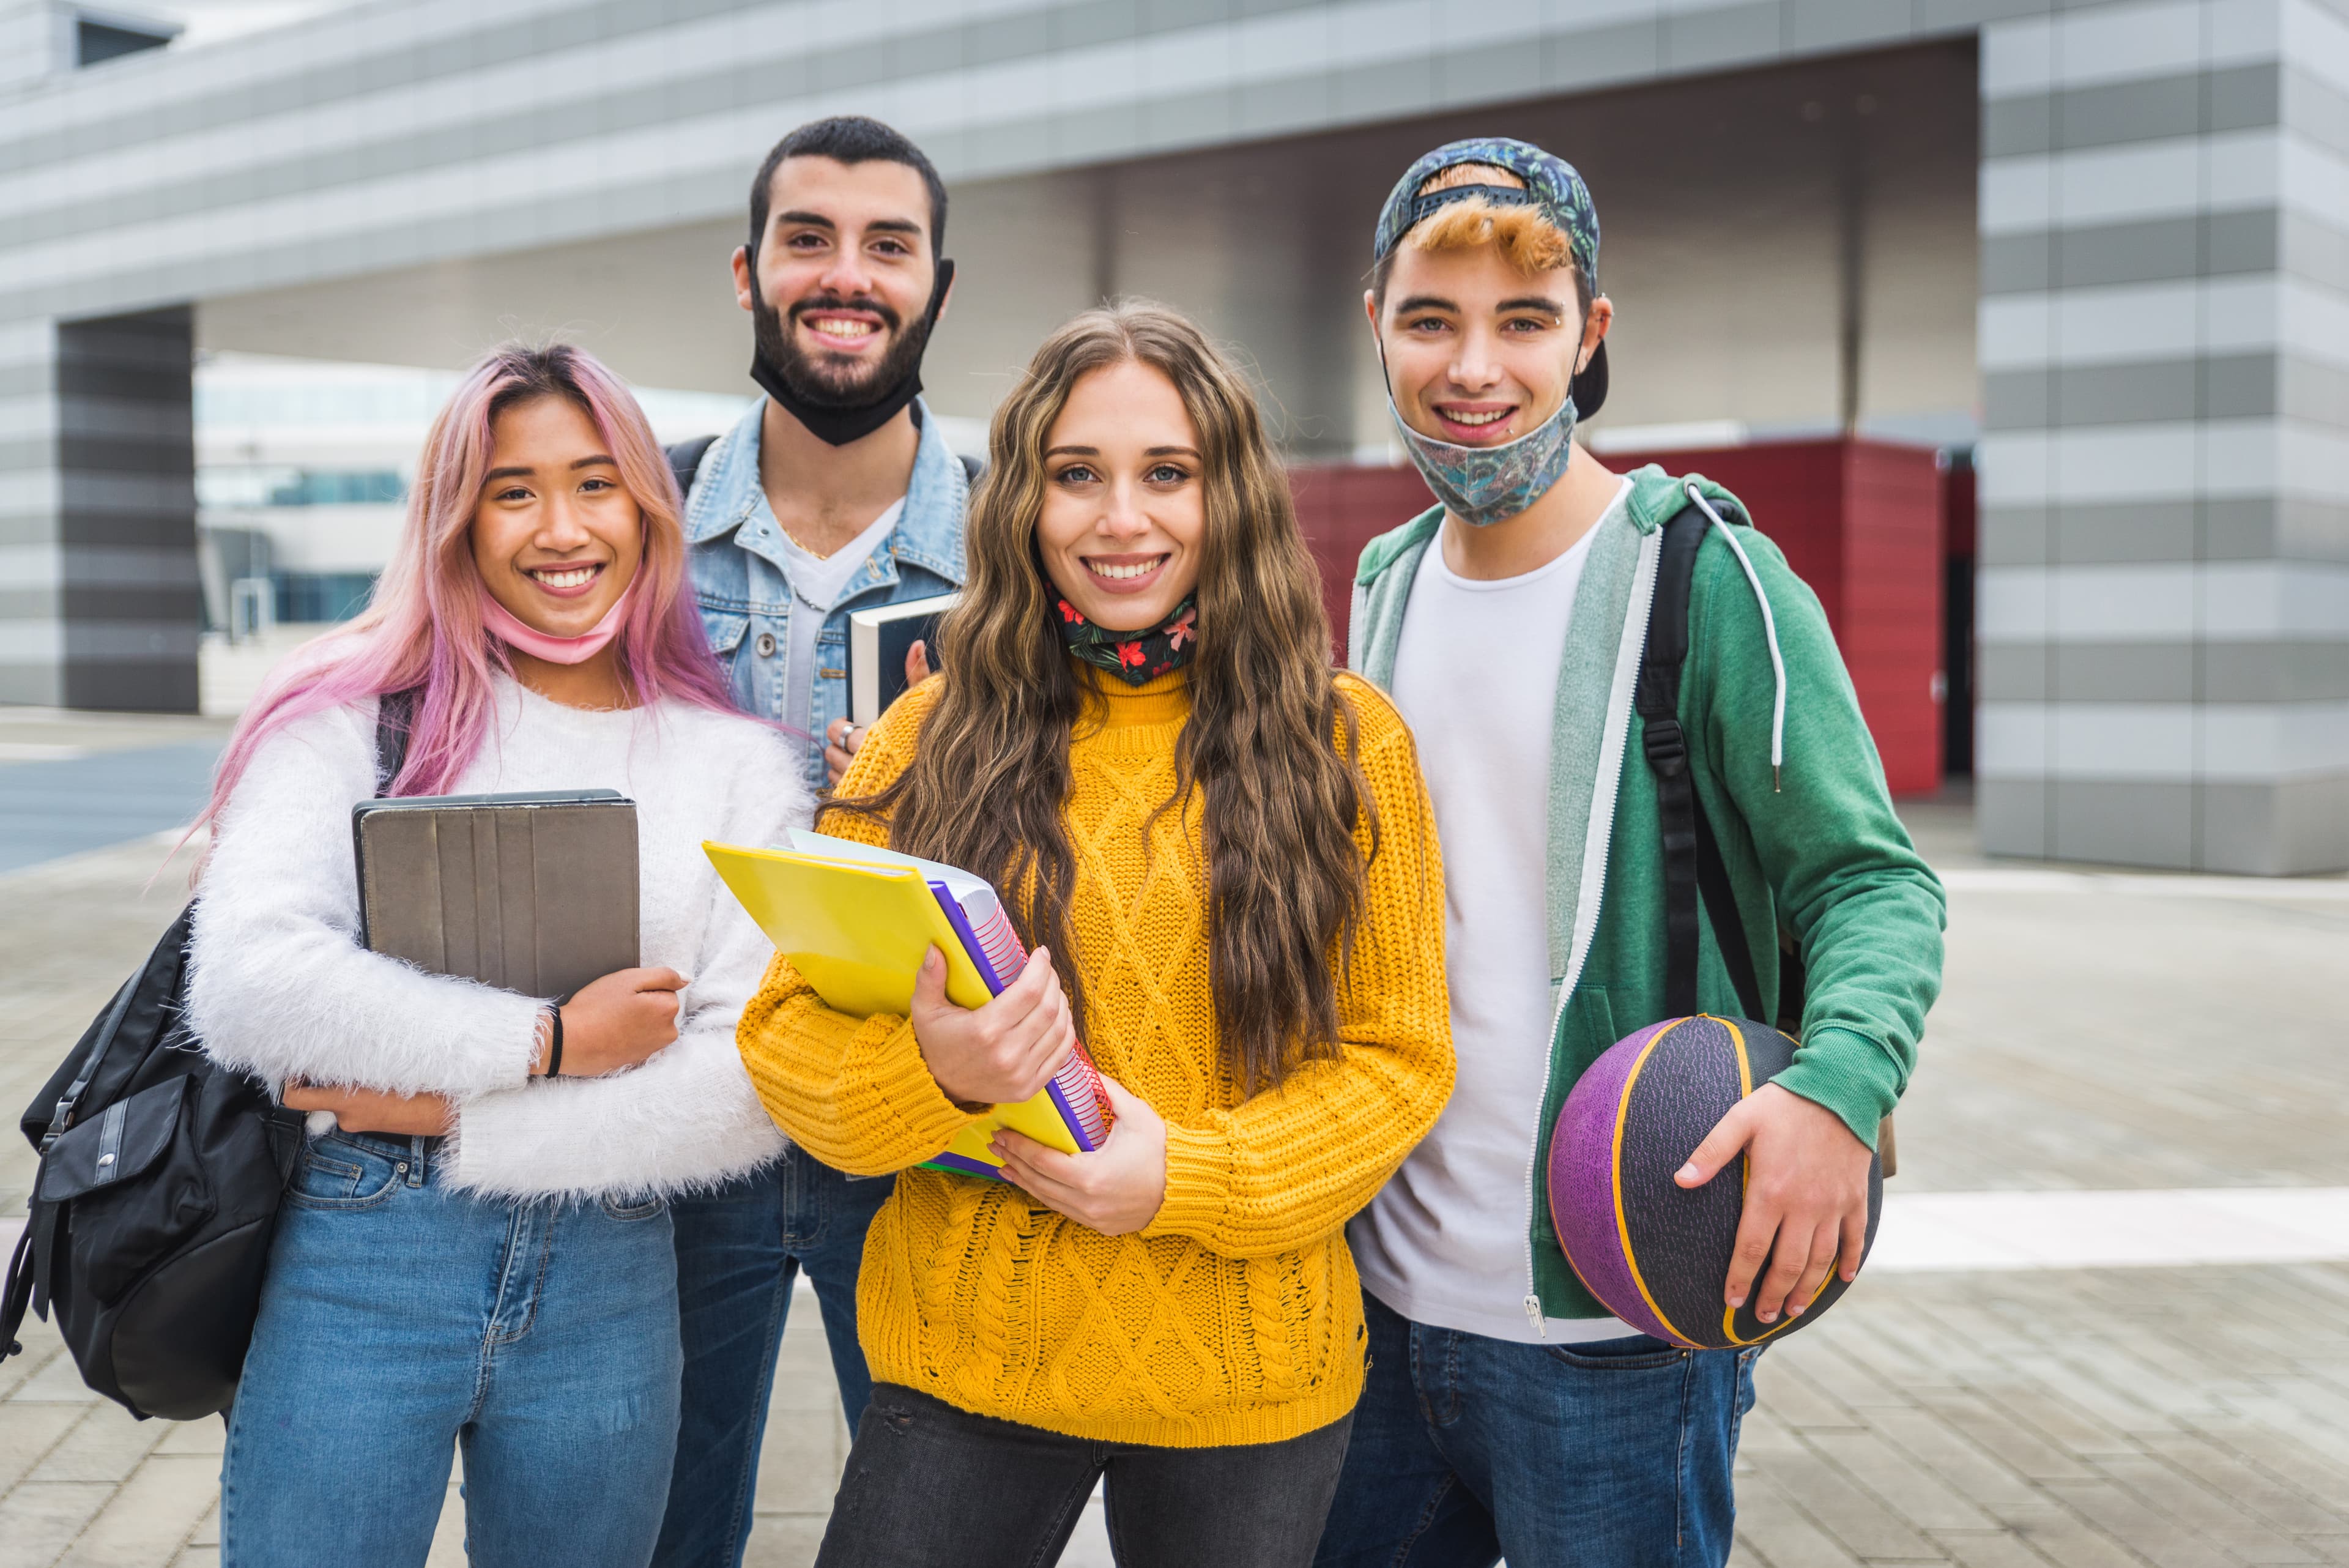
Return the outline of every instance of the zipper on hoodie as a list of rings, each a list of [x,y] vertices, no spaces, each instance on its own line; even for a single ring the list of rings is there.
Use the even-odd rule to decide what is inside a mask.
[[[1537,1189],[1543,1129],[1541,1109],[1537,1109],[1528,1150],[1524,1190],[1529,1204],[1524,1230],[1527,1290],[1522,1303],[1527,1320],[1540,1340],[1547,1340],[1547,1323],[1538,1293],[1534,1223],[1539,1197]],[[1561,980],[1559,999],[1553,1018],[1551,1045],[1547,1061],[1539,1107],[1547,1107],[1559,1045],[1559,1033],[1571,996],[1580,979],[1580,967],[1569,961],[1568,975]],[[1651,574],[1648,598],[1627,607],[1627,614],[1640,617],[1640,649],[1636,659],[1642,659],[1652,617],[1654,579]],[[1591,929],[1595,942],[1599,918],[1603,909],[1606,879],[1603,864],[1592,903]],[[1611,854],[1611,820],[1619,804],[1619,791],[1607,791],[1606,806],[1611,819],[1607,841]],[[1630,716],[1625,717],[1625,753],[1628,756]],[[1594,790],[1593,814],[1599,805],[1599,791]],[[1634,587],[1638,582],[1638,566],[1634,566]],[[1605,748],[1602,742],[1601,761],[1603,767]],[[1622,758],[1618,759],[1619,782]],[[1585,822],[1586,845],[1589,824]]]
[[[1525,1190],[1528,1198],[1528,1214],[1525,1232],[1527,1292],[1521,1303],[1528,1321],[1540,1340],[1547,1340],[1547,1324],[1537,1289],[1537,1261],[1533,1225],[1538,1199],[1535,1191],[1543,1131],[1541,1109],[1537,1108],[1535,1126],[1529,1144]],[[1551,1046],[1547,1057],[1542,1091],[1537,1106],[1546,1108],[1558,1046],[1559,1032],[1571,993],[1571,987],[1561,980],[1559,1001],[1553,1018]]]

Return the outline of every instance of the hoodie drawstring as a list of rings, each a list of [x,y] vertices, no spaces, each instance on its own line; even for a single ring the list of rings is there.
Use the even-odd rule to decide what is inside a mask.
[[[1783,765],[1786,693],[1785,673],[1771,607],[1750,558],[1728,524],[1702,493],[1697,485],[1689,482],[1683,486],[1689,500],[1702,510],[1736,555],[1761,612],[1775,681],[1771,746],[1774,793],[1779,791]]]

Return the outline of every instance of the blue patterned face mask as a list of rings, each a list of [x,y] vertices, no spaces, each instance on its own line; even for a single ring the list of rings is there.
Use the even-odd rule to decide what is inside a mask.
[[[1572,452],[1571,433],[1577,419],[1576,402],[1569,393],[1559,409],[1539,427],[1515,441],[1493,447],[1469,447],[1443,441],[1414,431],[1404,420],[1390,394],[1390,412],[1412,461],[1450,514],[1473,526],[1484,527],[1523,513],[1556,483],[1567,469]]]

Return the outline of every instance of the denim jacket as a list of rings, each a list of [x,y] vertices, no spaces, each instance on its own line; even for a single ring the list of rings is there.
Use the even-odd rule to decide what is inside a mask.
[[[763,398],[703,454],[686,508],[685,527],[691,576],[711,647],[730,674],[735,702],[744,712],[780,722],[787,711],[783,683],[792,614],[811,612],[796,603],[787,576],[781,531],[758,477]],[[918,400],[921,432],[903,512],[889,535],[853,576],[819,636],[805,766],[811,790],[826,787],[822,739],[830,722],[848,712],[847,624],[850,610],[940,594],[959,587],[965,575],[964,525],[969,487],[965,470]]]

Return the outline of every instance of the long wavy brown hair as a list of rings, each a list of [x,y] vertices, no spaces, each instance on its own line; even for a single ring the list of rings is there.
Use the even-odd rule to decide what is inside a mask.
[[[1061,814],[1071,787],[1070,737],[1098,697],[1066,651],[1035,536],[1045,494],[1048,438],[1075,384],[1088,374],[1131,360],[1155,368],[1175,386],[1200,437],[1206,520],[1196,597],[1200,634],[1188,672],[1192,710],[1176,745],[1176,786],[1162,813],[1200,790],[1209,885],[1210,972],[1221,1051],[1246,1092],[1278,1084],[1295,1063],[1337,1054],[1337,993],[1361,913],[1367,857],[1378,844],[1375,808],[1357,761],[1358,719],[1335,680],[1318,573],[1300,535],[1288,483],[1247,382],[1187,318],[1162,306],[1130,302],[1079,314],[1046,340],[991,422],[988,463],[968,520],[968,574],[959,606],[939,628],[943,682],[907,770],[880,792],[824,807],[887,819],[891,846],[989,875],[1004,891],[1026,940],[1048,945],[1081,1029],[1085,997],[1067,922],[1077,867]]]

